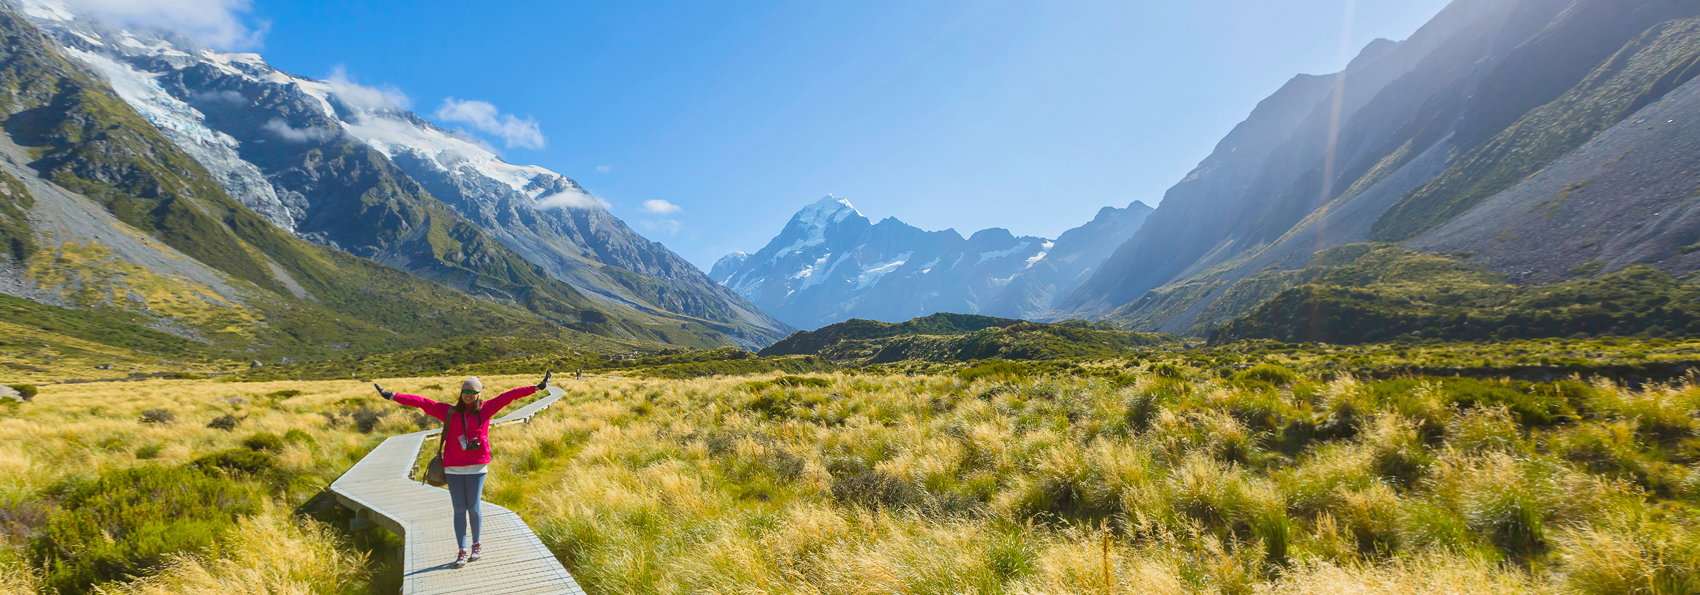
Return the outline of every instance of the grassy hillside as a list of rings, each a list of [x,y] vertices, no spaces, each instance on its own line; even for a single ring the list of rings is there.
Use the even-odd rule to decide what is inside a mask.
[[[1460,260],[1411,252],[1395,247],[1377,247],[1344,265],[1332,268],[1322,278],[1285,291],[1243,316],[1211,331],[1213,344],[1255,338],[1294,342],[1361,343],[1404,339],[1481,340],[1602,335],[1621,336],[1684,336],[1700,332],[1700,287],[1647,267],[1636,267],[1597,278],[1587,278],[1540,286],[1518,286]]]
[[[789,336],[777,343],[762,350],[763,355],[785,355],[816,354],[841,341],[878,339],[906,335],[953,335],[964,334],[991,328],[1005,327],[1022,322],[1018,320],[966,314],[939,313],[899,323],[887,323],[873,320],[853,319],[823,327],[814,331],[800,331]]]
[[[1179,341],[1164,335],[1120,331],[1106,325],[1086,323],[1082,321],[1048,324],[972,315],[940,313],[896,324],[856,319],[810,331],[799,332],[761,351],[762,356],[793,355],[818,355],[835,361],[859,364],[876,364],[903,361],[962,361],[993,358],[1016,359],[1049,359],[1111,356],[1128,350],[1180,345]]]

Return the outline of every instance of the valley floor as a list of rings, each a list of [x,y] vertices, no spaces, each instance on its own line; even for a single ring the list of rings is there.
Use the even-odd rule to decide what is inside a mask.
[[[940,593],[1700,593],[1700,387],[1681,382],[1558,379],[1548,382],[1396,375],[1384,379],[1318,369],[1327,352],[1283,352],[1288,365],[1209,366],[1203,359],[1083,361],[1090,373],[980,363],[907,374],[890,366],[803,375],[719,376],[686,380],[597,378],[563,383],[567,397],[531,423],[492,432],[496,453],[485,498],[519,512],[590,593]],[[317,593],[393,592],[393,539],[381,530],[353,533],[319,492],[384,437],[433,422],[381,400],[361,381],[158,380],[46,386],[31,402],[0,405],[1,593],[73,592],[176,593],[254,591]],[[456,377],[382,380],[395,389],[445,398]],[[484,378],[494,388],[536,381],[529,375]]]

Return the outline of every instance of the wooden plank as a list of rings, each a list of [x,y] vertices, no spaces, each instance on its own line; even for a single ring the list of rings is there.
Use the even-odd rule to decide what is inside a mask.
[[[516,512],[485,502],[481,534],[487,557],[460,569],[449,568],[458,550],[452,527],[452,510],[446,490],[417,483],[410,478],[421,447],[441,430],[430,430],[389,437],[330,486],[333,493],[347,507],[365,511],[370,519],[404,537],[403,593],[583,593],[577,583]],[[559,387],[550,387],[549,395],[492,422],[492,426],[526,422],[565,395]]]

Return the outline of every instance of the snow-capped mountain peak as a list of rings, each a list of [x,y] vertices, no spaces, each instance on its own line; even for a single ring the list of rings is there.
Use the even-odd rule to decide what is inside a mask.
[[[851,216],[866,217],[847,200],[829,194],[807,206],[795,214],[792,221],[805,227],[816,228],[822,228],[842,221]]]
[[[1017,276],[1038,260],[1051,243],[1046,238],[1018,237],[1003,229],[986,229],[966,239],[953,230],[927,232],[890,217],[875,223],[846,200],[829,195],[801,208],[771,242],[753,255],[732,254],[716,264],[714,278],[787,323],[809,330],[853,317],[897,321],[942,311],[976,313]]]

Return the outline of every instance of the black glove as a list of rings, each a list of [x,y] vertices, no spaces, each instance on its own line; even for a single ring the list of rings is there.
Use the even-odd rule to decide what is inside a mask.
[[[387,400],[392,400],[396,393],[393,391],[389,391],[384,389],[376,383],[374,383],[374,386],[377,390],[381,396]]]
[[[539,391],[546,390],[548,387],[549,381],[552,376],[552,370],[546,372],[546,374],[543,380],[534,387]]]

